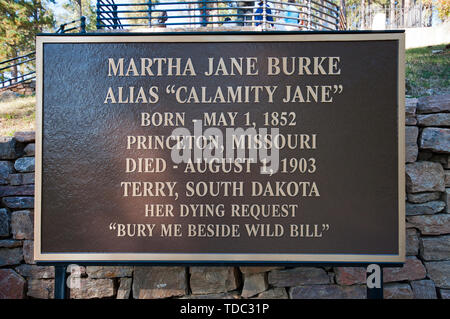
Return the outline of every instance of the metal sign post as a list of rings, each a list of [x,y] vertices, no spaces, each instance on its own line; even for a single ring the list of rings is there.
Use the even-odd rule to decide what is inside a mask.
[[[67,297],[67,293],[66,278],[67,280],[66,266],[64,265],[56,265],[55,268],[55,283],[54,298],[57,299],[66,299]]]

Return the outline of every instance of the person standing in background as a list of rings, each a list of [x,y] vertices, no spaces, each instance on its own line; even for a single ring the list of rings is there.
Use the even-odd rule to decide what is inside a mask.
[[[263,20],[264,10],[264,2],[265,1],[261,0],[258,4],[259,7],[256,9],[255,14],[255,20],[257,21],[261,21]],[[268,2],[266,2],[266,21],[271,22],[275,21],[273,20],[271,8]],[[257,26],[261,25],[261,22],[257,22],[256,25]],[[270,25],[273,27],[273,24]]]
[[[299,29],[299,26],[296,26],[302,21],[299,21],[299,18],[300,12],[297,6],[293,5],[294,2],[295,4],[295,0],[288,0],[288,5],[285,9],[289,11],[284,11],[285,14],[284,23],[289,24],[291,25],[285,25],[285,29],[290,31],[294,31]]]
[[[306,6],[302,6],[301,8],[300,6],[300,11],[299,20],[300,30],[308,30],[307,25],[308,27],[308,15],[307,10],[308,10]]]

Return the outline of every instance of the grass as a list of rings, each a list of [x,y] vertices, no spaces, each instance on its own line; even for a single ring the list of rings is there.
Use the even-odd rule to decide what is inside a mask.
[[[435,46],[406,50],[406,94],[412,97],[417,97],[437,94],[450,93],[450,49],[445,49],[445,45]],[[19,97],[13,100],[5,102],[0,102],[0,136],[11,136],[17,131],[27,131],[34,130],[35,110],[35,95],[26,97]],[[435,50],[443,50],[443,52],[436,54],[431,53]]]
[[[421,47],[423,48],[410,49],[406,51],[406,94],[412,97],[418,97],[437,94],[450,93],[450,49],[446,49],[444,44],[439,46]],[[442,52],[432,54],[437,50],[442,50]]]
[[[35,111],[36,99],[34,95],[32,96],[19,97],[15,99],[3,102],[0,102],[0,136],[11,136],[17,131],[31,131],[35,129],[34,120],[35,122]]]

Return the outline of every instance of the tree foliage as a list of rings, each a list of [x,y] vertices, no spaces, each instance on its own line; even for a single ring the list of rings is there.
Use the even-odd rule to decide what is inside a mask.
[[[54,19],[52,14],[46,10],[45,4],[40,0],[0,0],[0,15],[2,18],[0,25],[0,60],[11,58],[27,53],[35,49],[35,35],[40,32],[47,31],[53,27],[54,23]]]
[[[450,0],[437,0],[437,8],[439,15],[439,16],[442,21],[446,21],[450,19]]]
[[[80,17],[80,2],[81,4],[81,15],[86,16],[86,28],[88,31],[92,31],[96,30],[96,6],[89,0],[69,0],[61,5],[66,10],[62,15],[57,18],[62,23],[66,23],[74,20],[78,20]]]

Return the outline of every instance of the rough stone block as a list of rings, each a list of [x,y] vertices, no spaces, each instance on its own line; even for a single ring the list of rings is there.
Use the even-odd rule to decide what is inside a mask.
[[[13,209],[27,209],[34,208],[34,197],[4,197],[2,200],[3,204],[7,207]]]
[[[366,299],[366,287],[357,285],[349,286],[327,285],[310,285],[295,287],[291,288],[289,292],[291,298],[294,299]]]
[[[416,116],[406,116],[405,119],[405,125],[410,126],[414,126],[418,123],[417,122]]]
[[[33,173],[25,173],[21,175],[23,176],[23,184],[25,185],[34,184],[35,182],[35,174]],[[34,191],[34,188],[33,189]]]
[[[450,288],[450,261],[436,261],[432,262],[425,262],[425,266],[427,270],[428,274],[428,275],[434,282],[436,286],[437,287],[442,288],[446,288],[446,289]]]
[[[443,198],[446,204],[446,209],[447,207],[446,212],[449,213],[450,213],[450,188],[447,188],[444,194],[443,193]]]
[[[445,170],[445,185],[446,187],[450,187],[450,170]]]
[[[408,193],[430,192],[437,191],[442,192],[445,190],[444,177],[444,171],[442,165],[432,162],[428,162],[424,161],[408,164],[406,166],[406,185]]]
[[[15,162],[14,167],[16,170],[16,171],[25,173],[34,172],[35,168],[35,158],[33,157],[24,157],[17,159]]]
[[[432,201],[430,202],[422,203],[420,204],[416,204],[406,203],[406,215],[409,216],[420,215],[424,215],[435,214],[441,212],[445,209],[446,205],[446,203],[442,201]]]
[[[24,278],[23,278],[12,269],[0,269],[0,299],[23,299],[25,295],[25,288],[26,282]]]
[[[34,241],[32,240],[24,240],[23,243],[23,251],[24,259],[25,263],[29,264],[33,264],[37,263],[34,261]]]
[[[285,288],[274,288],[265,291],[259,294],[253,299],[289,299],[288,293],[287,292]]]
[[[34,195],[34,185],[25,185],[23,186],[0,186],[0,197],[12,196],[33,195]]]
[[[11,214],[11,230],[14,239],[34,239],[33,212],[26,210],[22,211],[16,211]]]
[[[129,266],[87,266],[86,268],[86,272],[89,278],[94,279],[104,278],[127,277],[131,277],[133,273],[133,267]]]
[[[54,297],[54,279],[30,279],[32,280],[28,280],[28,283],[27,296],[38,299],[53,299]]]
[[[33,143],[28,144],[24,149],[25,155],[26,156],[35,156],[35,144]]]
[[[336,282],[340,285],[344,285],[365,284],[366,282],[366,269],[363,267],[335,267],[334,271],[336,275]]]
[[[405,113],[408,115],[414,115],[416,114],[416,110],[418,103],[418,99],[416,98],[405,98]]]
[[[36,279],[50,279],[55,278],[55,271],[53,266],[39,266],[35,265],[21,264],[20,266],[16,267],[16,271],[21,275],[24,277]]]
[[[22,132],[16,132],[14,133],[14,137],[18,142],[23,143],[30,143],[35,141],[35,132],[33,131],[26,131]]]
[[[185,295],[187,292],[187,275],[185,267],[135,267],[134,272],[134,277],[132,289],[133,289],[133,298],[146,299],[165,298]]]
[[[434,114],[418,115],[417,118],[417,122],[419,126],[434,127],[446,127],[450,126],[450,113],[436,113]]]
[[[9,237],[10,233],[10,215],[7,209],[1,208],[0,209],[0,237]]]
[[[13,163],[9,161],[0,161],[0,185],[8,184],[9,182],[9,175],[15,172]]]
[[[407,195],[408,199],[408,201],[414,203],[418,204],[436,200],[440,199],[441,195],[441,193],[439,192],[426,192],[422,193],[412,193]]]
[[[10,137],[0,137],[0,160],[13,160],[23,155],[23,148],[14,138]]]
[[[23,184],[23,178],[22,174],[18,173],[19,174],[9,174],[8,177],[9,184],[13,186],[18,186]]]
[[[387,283],[391,282],[395,282],[408,280],[408,281],[424,279],[426,276],[426,270],[424,266],[420,260],[415,257],[410,256],[406,258],[405,264],[401,267],[390,268],[383,268],[383,281]]]
[[[433,235],[450,234],[450,214],[436,214],[434,215],[413,216],[407,217],[408,223],[414,227],[419,229],[422,235]]]
[[[391,283],[393,284],[388,284],[384,285],[383,293],[384,295],[384,299],[414,299],[414,294],[410,285],[406,283]]]
[[[413,228],[406,230],[406,255],[409,256],[417,256],[419,253],[419,238],[417,230]]]
[[[417,108],[417,113],[423,114],[434,113],[450,112],[450,94],[444,94],[442,95],[436,95],[419,98]]]
[[[253,274],[245,275],[244,280],[244,284],[243,289],[241,294],[243,298],[249,298],[254,296],[268,289],[267,274],[263,273],[255,273],[257,274]]]
[[[450,129],[438,128],[423,128],[420,139],[420,149],[430,150],[437,153],[450,153]]]
[[[450,299],[450,289],[439,289],[439,292],[440,298],[445,299]]]
[[[234,290],[238,288],[240,284],[240,277],[237,268],[233,267],[190,267],[190,283],[192,294],[210,294],[226,292]]]
[[[0,248],[14,248],[21,247],[22,245],[22,241],[18,240],[4,239],[5,240],[0,240]]]
[[[416,109],[418,101],[416,98],[408,98],[410,99],[406,99],[405,106],[405,121],[406,125],[416,125],[417,122],[416,117]]]
[[[419,281],[413,281],[410,283],[413,291],[414,297],[417,299],[437,299],[436,288],[432,280],[421,280]]]
[[[70,299],[93,299],[113,297],[115,294],[114,280],[110,279],[100,279],[80,278],[79,280],[80,284],[80,288],[74,288],[70,289]]]
[[[34,173],[18,173],[14,174],[10,174],[8,178],[9,182],[11,186],[16,186],[34,184],[35,180],[35,176]],[[28,186],[25,188],[21,188],[27,190],[26,194],[20,193],[22,194],[13,194],[16,195],[34,195],[34,186]]]
[[[406,126],[405,142],[406,150],[405,156],[406,154],[405,160],[408,164],[410,162],[414,162],[417,160],[418,152],[418,143],[417,139],[418,137],[419,131],[418,127],[412,126]]]
[[[420,250],[422,259],[429,261],[450,260],[450,234],[445,236],[429,237],[425,237],[421,238],[421,248]]]
[[[276,270],[269,272],[268,278],[269,284],[275,287],[288,287],[304,285],[319,284],[326,284],[330,283],[329,277],[326,271],[320,268],[314,267],[300,267],[296,268],[283,270]]]
[[[16,265],[20,264],[23,259],[23,255],[22,248],[20,247],[18,248],[0,248],[0,266]]]
[[[132,278],[120,278],[119,288],[118,289],[116,299],[129,299],[132,286]]]

